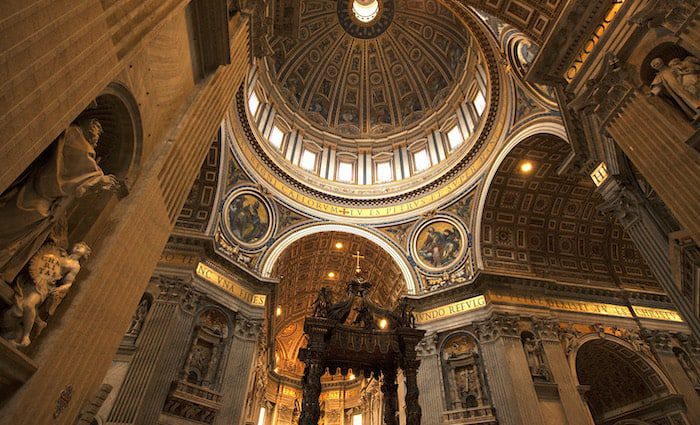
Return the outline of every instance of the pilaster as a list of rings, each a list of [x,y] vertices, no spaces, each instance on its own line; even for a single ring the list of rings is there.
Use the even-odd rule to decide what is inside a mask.
[[[664,290],[669,296],[685,320],[696,335],[700,335],[700,320],[693,310],[692,303],[682,293],[674,281],[669,258],[669,244],[668,240],[655,223],[648,209],[645,208],[642,200],[620,177],[612,176],[604,181],[598,189],[605,202],[600,207],[601,211],[612,214],[629,234],[638,250]]]
[[[125,424],[149,424],[156,423],[161,412],[170,388],[170,382],[177,379],[189,342],[193,319],[192,312],[198,305],[201,295],[194,291],[183,278],[160,276],[158,280],[159,297],[154,301],[140,336],[139,345],[107,421]]]
[[[552,377],[558,388],[558,392],[567,421],[569,425],[594,425],[592,417],[579,392],[575,384],[570,367],[559,336],[560,331],[559,320],[552,318],[538,318],[533,321],[533,327],[536,335],[540,338],[548,363]]]
[[[439,425],[442,412],[444,408],[444,402],[443,398],[444,386],[442,382],[440,362],[439,354],[436,346],[437,340],[437,333],[432,333],[425,336],[416,347],[417,352],[417,356],[421,361],[421,365],[418,370],[417,381],[420,389],[419,402],[422,409],[422,425]]]
[[[246,392],[251,382],[251,374],[257,353],[257,343],[261,328],[260,324],[238,315],[236,319],[231,348],[226,363],[226,370],[223,377],[221,390],[222,396],[222,407],[213,423],[217,425],[232,424],[232,418],[241,418],[239,423],[243,424],[246,396]]]
[[[519,316],[502,313],[494,313],[489,319],[475,323],[477,334],[480,340],[484,364],[497,417],[500,424],[505,425],[538,424],[545,423],[529,370],[528,364],[522,347],[518,329]]]

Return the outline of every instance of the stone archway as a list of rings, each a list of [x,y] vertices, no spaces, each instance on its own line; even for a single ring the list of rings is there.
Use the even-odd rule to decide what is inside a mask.
[[[634,351],[623,342],[614,337],[596,338],[585,338],[571,361],[579,384],[579,389],[583,393],[596,425],[645,424],[649,421],[664,420],[682,420],[686,408],[681,396],[675,394],[667,379],[653,363],[643,355]]]

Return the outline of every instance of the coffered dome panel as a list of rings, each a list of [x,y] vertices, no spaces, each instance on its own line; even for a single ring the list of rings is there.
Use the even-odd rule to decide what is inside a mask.
[[[290,110],[319,129],[345,137],[394,134],[407,129],[436,110],[455,88],[464,71],[470,40],[469,33],[456,17],[436,1],[382,0],[379,14],[375,19],[365,24],[353,17],[352,2],[345,0],[310,0],[301,2],[298,38],[294,39],[280,35],[272,37],[271,42],[274,54],[264,62],[269,80],[276,87],[281,98],[290,104]]]

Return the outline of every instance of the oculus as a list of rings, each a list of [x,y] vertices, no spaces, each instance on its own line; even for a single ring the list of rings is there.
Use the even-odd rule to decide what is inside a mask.
[[[240,189],[233,192],[224,203],[223,214],[225,232],[228,238],[232,240],[243,248],[248,249],[253,249],[258,248],[265,244],[270,237],[273,229],[272,222],[272,209],[268,201],[254,191],[249,189]]]
[[[412,255],[420,267],[429,272],[441,272],[452,268],[460,263],[470,245],[470,239],[463,225],[453,218],[446,216],[429,220],[418,226],[412,239],[411,249]]]
[[[377,37],[385,32],[393,20],[395,7],[394,0],[338,0],[336,13],[338,17],[338,21],[345,31],[354,38],[359,39],[371,39]]]
[[[380,11],[380,6],[378,0],[353,0],[352,5],[352,10],[356,18],[360,21],[364,23],[368,23],[372,21],[376,18]]]

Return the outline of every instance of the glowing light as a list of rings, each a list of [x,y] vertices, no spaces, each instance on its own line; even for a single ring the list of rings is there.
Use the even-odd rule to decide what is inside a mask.
[[[278,305],[275,312],[276,316],[281,316],[282,312],[282,307],[279,305]]]
[[[338,249],[342,249],[344,245],[343,244],[342,242],[336,242],[335,244],[335,248]]]
[[[257,96],[255,92],[252,92],[248,100],[248,105],[250,113],[254,116],[257,111],[260,104],[259,98]]]
[[[300,165],[305,170],[313,172],[316,167],[316,160],[317,156],[316,153],[312,152],[308,150],[304,149],[301,156]]]
[[[348,377],[349,380],[354,380],[356,377],[354,373],[350,373],[350,375]]]
[[[352,5],[352,9],[355,16],[358,20],[364,23],[368,23],[375,19],[378,14],[379,10],[379,4],[378,0],[354,0]]]
[[[530,173],[533,169],[534,168],[532,162],[528,161],[525,161],[521,163],[520,167],[520,171],[524,173]]]
[[[388,324],[387,320],[383,318],[379,321],[379,327],[382,329],[386,329]]]
[[[277,126],[273,126],[269,138],[270,143],[275,147],[279,149],[281,146],[284,138],[284,134]]]
[[[259,425],[263,425],[265,422],[265,414],[266,412],[265,407],[261,407],[259,412],[259,416],[257,424]]]
[[[328,272],[327,276],[330,278],[334,278],[336,275],[335,273],[331,271],[332,272]]]
[[[362,425],[362,413],[353,415],[352,420],[352,425]]]

